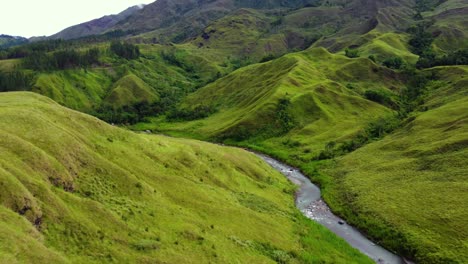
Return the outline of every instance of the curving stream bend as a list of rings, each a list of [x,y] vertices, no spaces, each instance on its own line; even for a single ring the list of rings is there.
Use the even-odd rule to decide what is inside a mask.
[[[371,258],[377,263],[382,264],[409,264],[410,262],[374,243],[367,238],[355,228],[347,224],[344,220],[333,214],[327,204],[321,198],[320,189],[298,170],[267,156],[256,153],[255,154],[264,160],[275,169],[279,171],[284,175],[299,188],[296,194],[296,205],[301,212],[307,217],[321,224],[348,242],[352,246]]]

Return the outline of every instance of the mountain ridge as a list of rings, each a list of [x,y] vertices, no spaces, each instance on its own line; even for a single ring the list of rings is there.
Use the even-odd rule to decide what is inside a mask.
[[[71,26],[57,33],[47,37],[47,39],[62,39],[67,40],[81,38],[94,35],[99,35],[105,33],[121,21],[143,9],[145,5],[135,5],[117,14],[113,15],[108,15],[86,22],[77,25]]]

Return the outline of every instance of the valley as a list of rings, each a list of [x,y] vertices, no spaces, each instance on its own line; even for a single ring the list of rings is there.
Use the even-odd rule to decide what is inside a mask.
[[[320,1],[159,0],[149,5],[132,7],[119,14],[85,22],[41,40],[2,36],[0,43],[0,178],[0,263],[84,263],[133,262],[144,263],[234,263],[378,263],[378,257],[361,252],[333,232],[300,214],[310,204],[294,206],[297,187],[263,160],[242,148],[271,156],[276,167],[282,162],[299,170],[320,188],[324,204],[328,204],[333,222],[328,228],[339,231],[339,220],[357,228],[368,250],[374,243],[415,263],[468,263],[468,230],[464,225],[467,216],[468,172],[468,2],[464,0]],[[393,253],[386,252],[383,264],[395,261]]]

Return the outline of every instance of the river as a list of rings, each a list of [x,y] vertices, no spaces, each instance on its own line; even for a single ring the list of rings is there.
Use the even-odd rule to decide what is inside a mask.
[[[296,206],[304,215],[326,227],[334,233],[344,239],[352,246],[371,258],[377,263],[382,264],[409,264],[410,262],[378,245],[367,238],[355,228],[347,224],[346,221],[333,214],[327,204],[321,198],[321,193],[319,188],[315,185],[304,175],[297,169],[293,168],[265,155],[256,154],[277,170],[287,177],[288,179],[299,187],[296,196]]]

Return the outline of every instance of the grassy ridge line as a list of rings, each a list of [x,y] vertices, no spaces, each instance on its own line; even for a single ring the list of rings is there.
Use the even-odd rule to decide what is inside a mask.
[[[10,125],[0,128],[0,190],[0,259],[13,263],[45,263],[49,261],[78,263],[125,262],[147,262],[188,263],[195,260],[199,263],[235,263],[239,262],[266,263],[282,262],[295,263],[372,263],[368,259],[324,228],[306,219],[295,208],[292,197],[293,187],[284,177],[252,154],[239,149],[222,147],[202,142],[149,135],[138,135],[106,124],[92,117],[63,108],[49,99],[33,93],[1,93],[0,98],[0,123]]]

